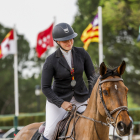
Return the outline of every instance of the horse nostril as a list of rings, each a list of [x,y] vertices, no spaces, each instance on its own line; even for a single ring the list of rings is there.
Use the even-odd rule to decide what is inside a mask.
[[[123,122],[121,120],[117,125],[117,127],[119,131],[124,132],[124,127],[125,127]]]

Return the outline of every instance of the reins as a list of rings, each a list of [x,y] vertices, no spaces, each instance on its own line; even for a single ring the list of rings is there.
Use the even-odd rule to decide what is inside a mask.
[[[99,123],[105,126],[108,126],[109,128],[110,124],[114,127],[114,131],[115,131],[116,124],[117,118],[121,112],[122,111],[127,111],[128,113],[128,109],[127,106],[121,106],[117,108],[112,111],[109,111],[106,106],[102,95],[102,90],[101,85],[106,82],[112,82],[119,81],[123,81],[123,79],[122,78],[118,78],[106,79],[101,81],[101,77],[96,91],[96,99],[97,97],[98,90],[99,88],[99,92],[100,98],[102,102],[105,112],[107,116],[106,120],[107,122],[107,123],[100,121],[96,120],[92,118],[87,117],[81,114],[77,113],[78,108],[82,106],[87,106],[87,104],[84,104],[78,107],[76,107],[77,106],[73,104],[73,105],[75,108],[71,111],[74,120],[73,123],[73,128],[72,128],[70,136],[63,136],[58,138],[64,138],[66,140],[68,138],[72,138],[70,139],[75,140],[75,127],[76,123],[80,117],[93,121],[94,123],[96,132],[99,139],[100,140],[101,140],[98,134],[96,129],[96,125],[95,123]],[[118,111],[119,111],[114,119],[112,116],[113,114],[117,112]],[[76,116],[77,114],[78,118],[76,120]],[[113,140],[114,138],[114,132],[113,133]],[[73,136],[74,134],[74,138]]]

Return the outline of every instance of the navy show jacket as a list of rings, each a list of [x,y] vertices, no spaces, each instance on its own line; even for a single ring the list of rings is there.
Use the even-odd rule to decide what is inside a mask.
[[[47,57],[43,67],[41,83],[42,91],[45,95],[47,97],[48,101],[54,104],[59,107],[61,107],[61,106],[64,101],[68,101],[69,102],[73,96],[75,97],[76,101],[80,102],[84,102],[85,101],[89,98],[92,91],[92,87],[89,83],[89,89],[87,89],[83,79],[83,72],[85,71],[88,81],[90,80],[90,76],[93,76],[94,72],[94,67],[91,59],[89,55],[83,48],[79,47],[73,47],[72,50],[73,59],[74,67],[74,78],[76,81],[76,86],[73,88],[70,83],[71,83],[72,79],[70,72],[70,68],[66,60],[63,56],[61,51],[59,47],[54,53]],[[52,83],[52,79],[54,78],[53,85]]]

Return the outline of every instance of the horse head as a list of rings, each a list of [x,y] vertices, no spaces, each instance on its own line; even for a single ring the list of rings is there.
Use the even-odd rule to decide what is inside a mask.
[[[115,127],[118,134],[118,135],[123,136],[128,135],[130,134],[130,130],[132,126],[132,121],[131,121],[128,113],[127,102],[127,95],[128,89],[124,84],[123,80],[121,77],[125,70],[126,64],[124,60],[121,65],[118,67],[114,69],[111,69],[107,68],[103,61],[100,66],[100,75],[99,80],[100,78],[98,89],[99,94],[97,96],[97,106],[98,110],[101,115],[106,117],[107,123],[109,123],[113,125]]]

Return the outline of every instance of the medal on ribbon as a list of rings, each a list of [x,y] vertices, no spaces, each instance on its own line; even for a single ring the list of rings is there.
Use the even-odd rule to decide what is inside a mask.
[[[71,69],[71,74],[72,78],[71,85],[73,88],[76,84],[76,80],[74,78],[74,68]]]
[[[74,87],[76,84],[76,80],[72,80],[71,82],[71,86]]]
[[[76,80],[74,78],[74,67],[73,60],[72,51],[71,53],[71,63],[72,69],[70,68],[71,77],[72,77],[71,85],[73,88],[76,84]],[[63,56],[65,59],[64,55]]]

